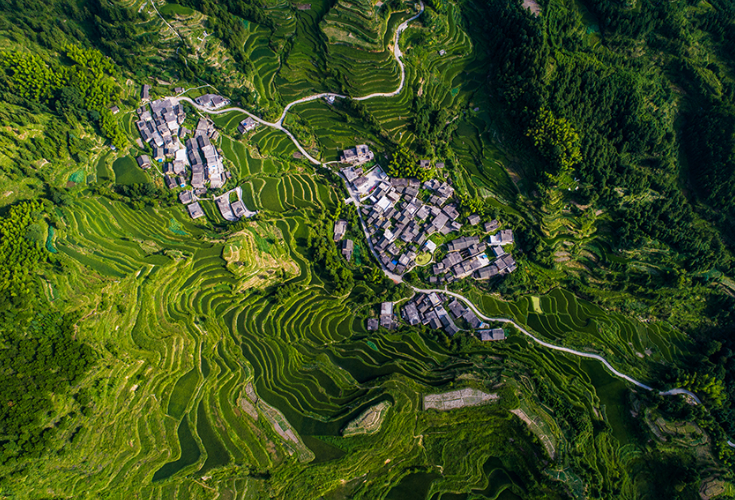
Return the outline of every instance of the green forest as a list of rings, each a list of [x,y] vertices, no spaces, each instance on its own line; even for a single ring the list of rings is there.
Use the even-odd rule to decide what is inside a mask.
[[[294,3],[281,0],[0,0],[0,498],[362,499],[405,500],[630,499],[735,499],[735,154],[735,3],[728,0],[694,1],[527,0],[321,1]],[[389,177],[418,179],[418,199],[430,200],[432,178],[453,187],[457,232],[426,235],[437,250],[418,245],[411,250],[424,261],[397,280],[376,257],[365,227],[368,211],[355,205],[337,161],[343,150],[365,143],[374,154],[365,171],[378,164]],[[230,100],[229,108],[211,114],[186,102],[180,124],[192,131],[205,116],[218,132],[211,138],[227,172],[225,187],[198,194],[203,217],[192,219],[158,162],[143,171],[134,158],[155,153],[138,134],[144,84],[153,99],[216,93]],[[459,234],[488,242],[488,224],[515,237],[509,247],[518,269],[483,280],[432,281],[432,267],[452,251],[447,244]],[[486,342],[468,320],[457,318],[457,334],[407,321],[407,304],[430,288],[461,296],[483,319],[481,330],[502,328],[506,340]],[[258,215],[234,221],[222,217],[214,196],[228,193]],[[238,132],[244,110],[264,120],[253,130]],[[392,302],[394,329],[382,320],[384,302]],[[346,221],[345,238],[335,238],[335,223]]]

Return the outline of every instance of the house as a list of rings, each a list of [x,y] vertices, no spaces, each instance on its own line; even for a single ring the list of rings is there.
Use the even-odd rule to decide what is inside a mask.
[[[347,182],[354,183],[354,181],[360,177],[363,173],[362,168],[345,167],[340,170]]]
[[[479,215],[475,214],[471,215],[467,217],[468,224],[474,226],[480,223],[481,219]]]
[[[447,214],[451,220],[456,221],[459,217],[459,212],[455,204],[450,204],[443,208],[443,212]]]
[[[482,268],[476,271],[473,277],[478,280],[483,280],[488,279],[499,274],[498,267],[494,264],[490,266]]]
[[[482,243],[472,245],[465,250],[465,257],[468,258],[474,257],[480,254],[486,250],[486,244]]]
[[[353,252],[354,248],[354,244],[353,240],[349,239],[343,241],[342,248],[342,253],[346,260],[350,262]]]
[[[412,326],[419,324],[421,321],[419,315],[418,309],[414,303],[409,303],[404,307],[403,311],[404,317],[408,323]]]
[[[500,259],[504,264],[506,268],[505,271],[508,273],[513,272],[517,267],[516,263],[514,259],[510,254],[506,254]]]
[[[173,173],[177,175],[182,175],[184,174],[186,170],[185,163],[183,160],[174,160],[172,165]]]
[[[143,103],[148,102],[150,101],[150,97],[149,93],[151,88],[151,86],[147,84],[144,84],[142,88],[141,95],[141,100]]]
[[[439,49],[439,54],[440,56],[444,56],[446,53],[445,49],[441,49],[440,51]]]
[[[499,223],[496,219],[491,221],[484,224],[484,231],[488,233],[492,232],[498,229],[499,225]]]
[[[430,160],[426,159],[422,159],[417,163],[419,163],[419,167],[425,169],[429,169],[431,165],[430,164]]]
[[[184,188],[186,187],[186,182],[185,178],[181,175],[180,175],[176,178],[179,187]]]
[[[153,154],[154,158],[157,162],[161,163],[164,161],[165,157],[164,148],[160,147],[157,146],[153,148]]]
[[[173,167],[171,163],[166,163],[165,165],[164,163],[163,172],[165,174],[174,174]]]
[[[444,325],[444,329],[447,334],[451,337],[453,336],[460,331],[458,327],[450,320]]]
[[[201,207],[198,202],[195,202],[188,205],[187,204],[187,209],[192,219],[196,219],[205,215]]]
[[[393,312],[393,303],[391,302],[384,302],[382,303],[381,304],[381,310],[380,315],[383,316],[392,316]]]
[[[188,204],[192,202],[193,200],[193,194],[191,190],[186,190],[188,191],[183,191],[179,193],[179,201],[183,204]]]
[[[497,234],[490,236],[490,245],[506,245],[514,243],[514,236],[512,230],[508,229],[506,230],[502,230]]]
[[[354,148],[348,149],[343,151],[340,157],[340,162],[345,163],[357,164],[361,164],[371,160],[374,158],[374,153],[370,151],[367,145],[358,145]]]
[[[358,192],[362,195],[366,194],[369,189],[371,184],[369,179],[366,177],[358,177],[353,183],[353,185]]]
[[[242,134],[249,131],[254,129],[257,125],[257,122],[253,118],[248,116],[247,118],[241,121],[238,127],[238,132]]]
[[[394,329],[397,326],[393,318],[393,302],[385,302],[381,304],[380,322],[380,326],[390,330]]]
[[[347,221],[343,220],[338,220],[334,226],[334,241],[337,242],[341,240],[344,236],[346,232],[347,226]]]
[[[206,108],[215,110],[227,105],[230,101],[216,94],[205,94],[198,97],[194,100],[198,105]]]
[[[139,167],[145,170],[146,169],[150,168],[151,164],[150,158],[146,155],[142,155],[136,158]]]
[[[367,329],[370,331],[375,331],[379,328],[380,324],[378,319],[373,318],[369,318],[367,321]]]
[[[438,180],[434,179],[430,179],[430,180],[425,181],[423,185],[423,188],[427,190],[434,191],[439,188],[441,184]]]
[[[462,313],[462,318],[474,329],[480,328],[484,324],[476,315],[471,309],[467,309]]]
[[[196,130],[195,132],[195,136],[204,135],[208,135],[209,125],[208,120],[204,119],[205,118],[200,118],[197,124]]]
[[[506,336],[504,330],[500,328],[494,328],[496,329],[480,330],[480,337],[482,341],[494,341],[505,340]]]
[[[454,316],[458,318],[462,317],[466,309],[467,308],[456,299],[454,299],[448,306],[449,309]]]
[[[328,94],[326,97],[326,102],[331,105],[332,104],[335,102],[335,96],[332,94]]]
[[[204,188],[204,176],[203,172],[199,172],[193,171],[191,183],[194,188],[200,189]]]
[[[232,211],[236,217],[241,218],[247,215],[248,211],[244,204],[241,200],[237,200],[231,204]]]
[[[119,113],[120,110],[118,106],[113,106],[109,108],[110,111],[113,115]]]
[[[447,251],[452,252],[459,251],[467,249],[473,245],[479,245],[479,238],[476,236],[469,236],[467,237],[462,237],[454,240],[447,243]]]
[[[170,189],[177,187],[176,180],[173,178],[169,176],[164,176],[164,180],[167,187]]]
[[[176,87],[175,86],[174,91],[176,94],[180,94],[184,92],[185,90],[184,88],[180,87]]]
[[[445,167],[445,163],[443,162],[437,162],[436,164],[436,168],[439,169],[443,169]]]

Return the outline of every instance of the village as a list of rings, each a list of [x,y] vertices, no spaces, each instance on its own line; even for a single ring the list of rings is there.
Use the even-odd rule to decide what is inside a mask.
[[[462,304],[456,297],[449,303],[446,295],[438,292],[416,294],[402,306],[402,316],[406,323],[412,327],[421,324],[436,330],[442,329],[451,337],[463,329],[476,331],[481,341],[497,341],[505,339],[505,331],[501,328],[491,328],[481,320],[477,316],[473,311]],[[400,326],[398,319],[394,312],[394,302],[382,302],[379,318],[368,318],[367,323],[367,330],[375,331],[382,327],[387,330],[394,330]],[[456,323],[467,327],[461,329]]]
[[[161,165],[161,169],[155,168],[163,176],[165,185],[170,189],[182,188],[178,195],[179,200],[186,208],[192,220],[205,216],[199,200],[213,198],[224,220],[232,221],[254,216],[257,212],[249,210],[242,200],[242,192],[239,187],[212,198],[205,198],[209,190],[217,190],[223,187],[231,175],[224,167],[223,156],[212,141],[217,141],[219,134],[212,121],[201,117],[193,131],[183,126],[187,116],[178,97],[166,97],[150,101],[150,85],[144,85],[141,94],[141,106],[137,109],[138,119],[135,124],[141,137],[136,140],[139,149],[145,149],[147,143],[152,149],[152,158],[148,155],[141,155],[136,158],[138,166],[145,170]],[[229,100],[214,94],[205,94],[195,99],[196,104],[207,109],[216,110],[229,104]],[[249,118],[240,123],[238,129],[241,134],[252,129],[258,124]],[[184,92],[184,88],[176,88],[175,92],[178,96]],[[230,194],[237,194],[237,201],[230,201]]]
[[[374,160],[374,153],[365,145],[359,145],[354,148],[343,151],[340,162],[349,164],[340,170],[351,197],[350,201],[358,208],[370,249],[388,275],[398,278],[417,267],[430,266],[429,284],[446,285],[462,279],[488,280],[493,277],[513,272],[517,266],[513,256],[504,248],[515,243],[512,229],[501,229],[499,220],[483,221],[479,214],[471,214],[462,222],[453,187],[446,180],[430,179],[422,183],[416,179],[390,178],[378,164],[366,169],[362,166]],[[402,307],[403,319],[410,325],[424,324],[434,329],[442,328],[451,337],[460,330],[442,305],[445,299],[438,293],[417,295]],[[503,340],[503,331],[488,330],[473,312],[454,300],[448,307],[456,319],[460,320],[479,333],[482,340]],[[368,319],[368,330],[375,330],[380,327],[390,330],[399,327],[399,322],[393,312],[393,303],[382,303],[380,319]],[[334,229],[334,241],[341,244],[343,256],[349,260],[354,250],[354,241],[343,238],[347,230],[347,220],[337,220]],[[464,223],[472,227],[479,227],[487,237],[475,235],[450,238],[462,229]],[[420,160],[420,168],[430,168],[429,160]]]
[[[514,271],[517,267],[514,258],[504,247],[514,244],[514,233],[496,220],[485,221],[476,213],[461,220],[454,189],[448,179],[431,178],[423,182],[413,178],[390,178],[375,161],[375,154],[364,144],[342,151],[338,161],[344,165],[340,170],[350,197],[345,202],[355,204],[371,251],[386,274],[395,280],[418,267],[427,269],[429,284],[444,286],[466,278],[485,280]],[[151,102],[148,85],[143,85],[136,126],[141,136],[137,141],[140,148],[151,145],[153,160],[147,155],[138,156],[137,163],[143,169],[161,166],[160,172],[168,189],[181,188],[178,197],[194,220],[205,215],[199,201],[205,199],[214,200],[223,218],[230,222],[254,216],[257,212],[249,210],[242,200],[242,189],[238,187],[212,198],[206,198],[208,191],[221,189],[231,176],[224,166],[222,153],[215,146],[219,133],[210,119],[201,117],[193,131],[183,126],[187,116],[178,97],[165,97]],[[450,304],[442,293],[418,293],[401,307],[401,316],[394,314],[392,301],[381,304],[381,317],[368,319],[368,330],[399,328],[402,320],[410,326],[421,324],[437,330],[442,328],[450,337],[463,329],[476,331],[482,341],[504,340],[505,336],[503,329],[491,329],[455,298]],[[339,219],[334,226],[334,238],[347,262],[351,260],[355,247],[355,241],[346,237],[349,222]],[[203,109],[216,110],[229,104],[229,100],[214,94],[204,94],[193,101]],[[259,124],[248,116],[238,125],[238,132],[247,133]],[[477,229],[470,235],[459,236],[464,224]],[[431,169],[430,160],[419,160],[419,168]],[[180,96],[185,89],[175,88],[175,93]],[[437,171],[444,165],[437,163]]]

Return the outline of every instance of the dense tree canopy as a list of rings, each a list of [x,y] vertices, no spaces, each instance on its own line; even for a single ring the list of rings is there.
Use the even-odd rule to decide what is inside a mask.
[[[0,464],[22,455],[40,453],[48,437],[53,433],[53,429],[43,428],[43,417],[49,409],[51,393],[64,394],[85,371],[93,358],[93,350],[73,339],[74,325],[78,318],[74,313],[62,314],[52,310],[38,288],[38,275],[41,265],[49,254],[39,241],[38,228],[43,216],[43,206],[37,202],[27,202],[12,207],[6,216],[0,218],[0,383],[2,398],[0,402]]]

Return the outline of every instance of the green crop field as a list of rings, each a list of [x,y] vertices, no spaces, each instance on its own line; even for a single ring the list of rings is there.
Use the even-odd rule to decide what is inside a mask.
[[[112,166],[115,176],[115,182],[119,184],[132,184],[148,182],[148,176],[138,166],[135,160],[129,156],[125,156],[117,159],[113,162]]]

